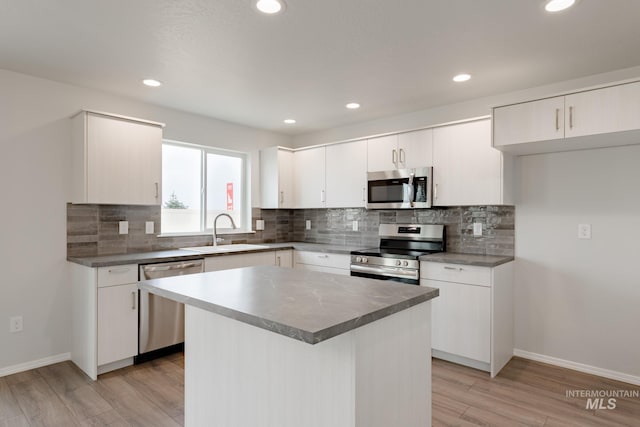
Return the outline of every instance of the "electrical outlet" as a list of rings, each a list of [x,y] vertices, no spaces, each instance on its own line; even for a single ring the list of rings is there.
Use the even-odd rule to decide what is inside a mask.
[[[482,236],[482,232],[483,226],[482,228],[482,223],[473,223],[473,235],[477,237]]]
[[[23,317],[21,316],[15,316],[10,318],[10,327],[9,329],[10,333],[15,333],[23,331]]]
[[[256,220],[256,230],[261,231],[265,229],[265,221],[263,220]]]
[[[154,232],[154,222],[152,221],[146,221],[145,224],[145,233],[148,234],[153,234]]]
[[[311,220],[306,220],[306,230],[311,230]]]
[[[354,231],[358,231],[358,222],[357,220],[353,220],[352,225],[352,230]]]
[[[119,234],[128,234],[128,221],[119,221]]]
[[[581,239],[591,239],[591,225],[589,224],[578,224],[578,238]]]

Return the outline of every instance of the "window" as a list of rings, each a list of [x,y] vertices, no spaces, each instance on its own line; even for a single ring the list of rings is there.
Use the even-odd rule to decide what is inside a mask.
[[[240,230],[249,231],[247,188],[245,182],[247,158],[246,154],[206,147],[165,141],[163,145],[161,230],[163,234],[183,234],[211,232],[215,217],[221,213],[227,213],[232,217]],[[233,229],[228,218],[222,216],[218,221],[218,230]]]

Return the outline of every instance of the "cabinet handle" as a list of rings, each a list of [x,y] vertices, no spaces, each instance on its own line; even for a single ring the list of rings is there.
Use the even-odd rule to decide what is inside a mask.
[[[280,267],[281,265],[281,260],[280,256],[277,256],[276,259],[276,266]]]
[[[132,291],[132,310],[135,310],[136,308],[136,299],[137,293],[136,291]]]
[[[396,149],[393,149],[392,152],[392,163],[395,165],[397,165],[397,153]]]
[[[399,151],[399,162],[404,165],[405,161],[405,154],[404,149],[400,148]]]
[[[555,111],[555,127],[558,132],[559,129],[559,115],[560,109],[557,108]]]
[[[157,199],[159,196],[159,186],[158,182],[155,182],[155,198]]]
[[[366,189],[364,186],[362,189],[362,201],[365,202],[366,202]]]
[[[444,269],[449,270],[461,271],[464,269],[460,268],[452,267],[448,266],[444,266]]]
[[[111,274],[121,274],[126,273],[130,271],[130,268],[126,267],[127,268],[120,268],[110,269],[107,271]]]
[[[323,204],[325,201],[325,190],[321,190],[321,195],[320,200]]]
[[[570,129],[574,128],[573,127],[573,111],[574,107],[572,106],[570,106],[569,109],[569,121]]]
[[[324,259],[328,258],[328,255],[319,255],[318,258],[324,258]]]
[[[438,195],[438,185],[437,182],[434,186],[433,192],[433,196],[434,200],[438,198],[437,193]]]
[[[282,204],[284,201],[284,192],[282,191],[280,191],[280,203]]]

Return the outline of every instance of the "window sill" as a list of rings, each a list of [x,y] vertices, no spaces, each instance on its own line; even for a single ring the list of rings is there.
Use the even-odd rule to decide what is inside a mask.
[[[163,233],[156,236],[160,238],[173,237],[179,237],[202,236],[212,236],[212,230],[207,232],[187,232],[167,233]],[[246,234],[254,234],[257,232],[253,230],[220,230],[217,232],[217,236],[229,235]]]

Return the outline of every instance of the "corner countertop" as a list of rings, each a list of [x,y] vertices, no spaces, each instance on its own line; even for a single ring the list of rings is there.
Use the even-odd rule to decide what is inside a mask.
[[[264,248],[242,250],[233,252],[213,253],[204,254],[191,251],[178,249],[172,250],[125,254],[96,256],[88,257],[67,257],[67,261],[93,268],[129,264],[144,264],[199,259],[212,256],[225,256],[246,253],[271,251],[279,249],[294,249],[304,251],[308,251],[341,254],[348,254],[354,250],[363,249],[360,247],[344,246],[325,244],[298,242],[290,242],[286,243],[262,243],[256,244]]]
[[[432,299],[440,294],[438,289],[420,286],[400,284],[390,285],[387,281],[268,266],[259,266],[150,280],[139,282],[139,288],[169,299],[193,306],[267,330],[311,344],[315,344]]]
[[[418,259],[421,261],[467,265],[486,267],[495,267],[514,260],[513,256],[480,255],[476,254],[467,254],[447,252],[440,253],[436,253],[422,256]]]

